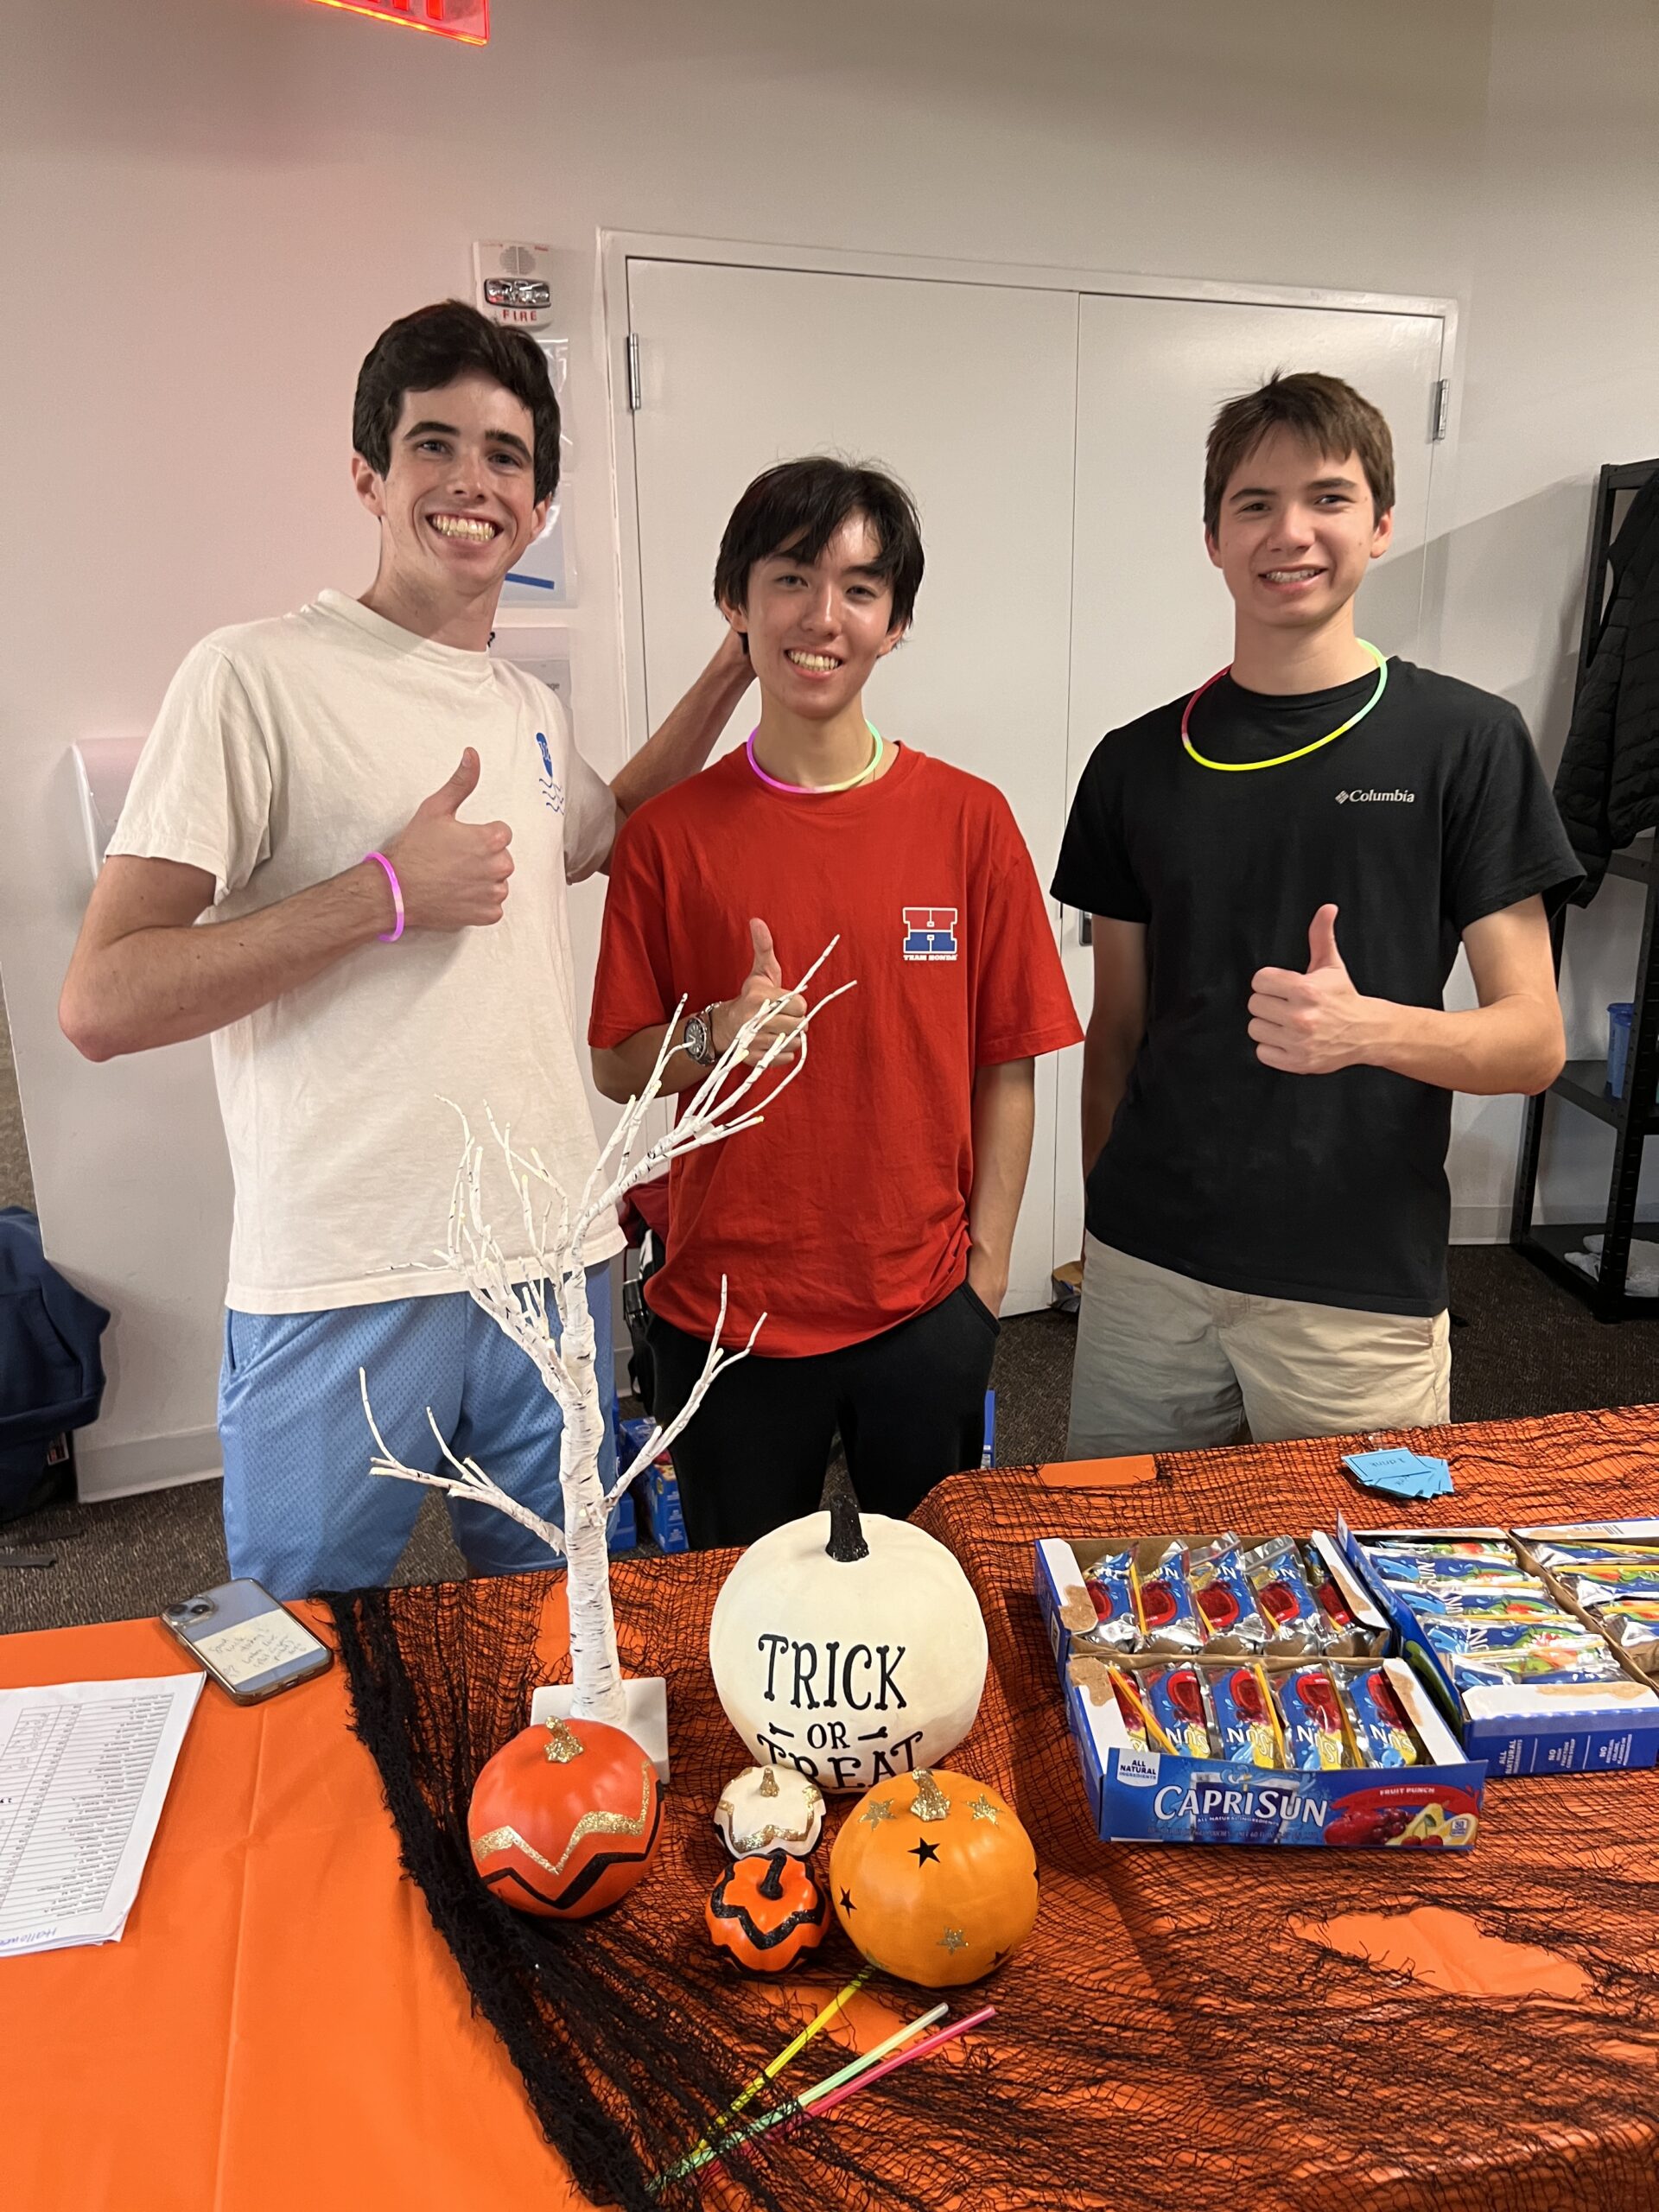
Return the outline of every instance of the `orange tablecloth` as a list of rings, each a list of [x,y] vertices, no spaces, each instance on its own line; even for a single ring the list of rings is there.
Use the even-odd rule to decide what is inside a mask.
[[[285,2212],[321,2189],[343,2205],[409,2212],[579,2202],[537,2128],[506,2052],[480,2018],[399,1857],[372,1759],[348,1731],[344,1673],[338,1666],[320,1681],[245,1711],[207,1685],[188,1732],[136,1906],[120,1944],[0,1961],[1,2206],[33,2212]],[[1039,1730],[1030,1757],[1047,1766],[1065,1756],[1051,1671],[1044,1688],[1029,1579],[1029,1535],[1135,1522],[1147,1529],[1213,1525],[1235,1472],[1301,1528],[1351,1498],[1328,1445],[1165,1459],[1059,1469],[1007,1479],[1020,1510],[986,1527],[966,1478],[937,1515],[986,1599],[994,1662]],[[1291,1923],[1292,1937],[1455,1993],[1454,2035],[1479,2037],[1483,2003],[1544,1999],[1554,2029],[1594,2013],[1571,1961],[1485,1940],[1471,1916],[1491,1878],[1522,1879],[1529,1794],[1562,1786],[1516,1783],[1491,1792],[1486,1813],[1511,1841],[1455,1869],[1427,1906],[1396,1918]],[[1659,1487],[1627,1488],[1654,1463],[1659,1415],[1651,1410],[1507,1427],[1503,1484],[1483,1429],[1436,1432],[1427,1446],[1452,1454],[1471,1518],[1618,1510],[1654,1510]],[[1370,2179],[1366,2206],[1487,2205],[1486,2183],[1527,2169],[1550,2205],[1626,2203],[1632,2156],[1651,2174],[1659,2090],[1624,2105],[1616,2133],[1521,2149],[1525,2121],[1494,2081],[1484,2152],[1464,2196],[1432,2155]],[[0,1638],[0,1686],[179,1672],[190,1663],[156,1622]],[[1163,1891],[1179,1852],[1109,1850],[1080,1834],[1052,1839],[1103,1927],[1126,1904]],[[1586,1779],[1586,1806],[1639,1856],[1659,1827],[1659,1776]],[[1197,2154],[1232,2124],[1207,2111],[1198,2050],[1189,2089],[1171,2082]],[[1608,2063],[1659,2082],[1659,2029],[1629,2021]],[[1192,2189],[1156,2145],[1138,2140],[1131,2110],[1112,2132],[1112,2158],[1165,2163],[1174,2203]],[[1121,1970],[1182,2010],[1184,1985],[1144,1946]],[[1261,1930],[1217,1926],[1215,1941],[1242,1972]],[[550,1582],[543,1649],[563,1648],[563,1584]],[[1421,1517],[1447,1522],[1460,1503],[1446,1498]]]
[[[397,1843],[371,1758],[347,1730],[345,1674],[339,1668],[258,1707],[238,1708],[212,1682],[205,1687],[182,1749],[137,1902],[120,1943],[0,1960],[0,2203],[12,2212],[291,2212],[317,2194],[365,2212],[456,2212],[512,2204],[552,2209],[580,2202],[537,2129],[505,2049],[480,2018],[414,1885],[401,1876]],[[0,1638],[0,1687],[185,1672],[191,1663],[157,1621]],[[327,1608],[300,1608],[327,1635]]]

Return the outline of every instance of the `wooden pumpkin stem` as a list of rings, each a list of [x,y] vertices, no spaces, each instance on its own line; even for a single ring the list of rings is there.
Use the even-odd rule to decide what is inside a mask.
[[[924,1821],[940,1821],[949,1816],[950,1802],[944,1794],[933,1773],[927,1770],[918,1770],[914,1777],[918,1793],[909,1808],[913,1816]]]
[[[827,1556],[838,1563],[854,1563],[868,1556],[869,1546],[863,1534],[856,1498],[849,1478],[832,1476],[826,1480],[824,1497],[830,1520],[830,1535],[825,1548]]]

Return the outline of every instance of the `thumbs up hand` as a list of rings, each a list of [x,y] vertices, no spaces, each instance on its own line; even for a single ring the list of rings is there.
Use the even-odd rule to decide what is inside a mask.
[[[739,1029],[762,1008],[771,1008],[767,1020],[751,1042],[745,1054],[746,1063],[754,1065],[767,1050],[773,1038],[791,1029],[805,1012],[804,998],[783,989],[782,972],[767,925],[758,918],[749,921],[752,956],[750,970],[736,996],[715,1007],[713,1015],[714,1043],[719,1052],[728,1048]],[[791,1046],[780,1052],[772,1065],[785,1065],[798,1056],[798,1046]]]
[[[501,919],[513,864],[509,850],[512,832],[506,823],[461,823],[458,810],[475,790],[480,776],[479,755],[467,747],[452,776],[421,804],[407,827],[386,848],[403,892],[406,927],[446,931],[493,925]]]
[[[1318,1076],[1369,1061],[1371,1034],[1368,1016],[1373,1003],[1356,991],[1336,942],[1337,906],[1325,904],[1317,911],[1309,926],[1309,959],[1306,972],[1263,967],[1254,976],[1249,1005],[1249,1034],[1263,1065],[1284,1072]]]

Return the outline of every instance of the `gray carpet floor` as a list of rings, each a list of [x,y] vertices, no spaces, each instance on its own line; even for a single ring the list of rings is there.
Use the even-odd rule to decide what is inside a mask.
[[[1504,1248],[1463,1248],[1452,1254],[1453,1418],[1470,1421],[1659,1401],[1659,1318],[1603,1326],[1567,1294]],[[141,1616],[223,1579],[226,1571],[217,1481],[122,1500],[52,1509],[0,1530],[0,1630],[38,1629]],[[1054,1313],[1014,1319],[1002,1330],[993,1381],[997,1392],[996,1457],[1004,1465],[1038,1463],[1063,1454],[1074,1323]],[[402,1582],[452,1579],[465,1571],[439,1499],[427,1499],[396,1580]],[[6,1564],[31,1554],[44,1562],[37,1567]]]

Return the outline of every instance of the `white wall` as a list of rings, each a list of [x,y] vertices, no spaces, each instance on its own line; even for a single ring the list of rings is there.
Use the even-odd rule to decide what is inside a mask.
[[[115,1311],[106,1413],[84,1461],[106,1485],[208,1463],[229,1189],[201,1046],[92,1069],[56,1033],[54,1001],[84,897],[65,751],[76,737],[145,728],[174,664],[202,632],[367,580],[373,549],[345,478],[351,385],[361,353],[394,314],[464,284],[475,236],[551,239],[573,339],[574,537],[582,578],[576,709],[583,745],[607,767],[622,749],[601,360],[594,338],[594,236],[600,226],[861,249],[1459,296],[1472,305],[1459,530],[1447,550],[1446,664],[1516,696],[1558,745],[1560,626],[1583,558],[1583,483],[1596,460],[1659,446],[1641,395],[1654,365],[1654,209],[1636,204],[1659,114],[1651,15],[1642,1],[1332,0],[843,0],[832,16],[748,0],[496,0],[494,43],[480,54],[289,0],[58,0],[52,10],[0,0],[8,342],[0,359],[10,459],[6,600],[15,641],[0,682],[0,947],[42,1216],[53,1255]],[[1483,1119],[1465,1141],[1482,1200],[1506,1178],[1513,1139]]]

